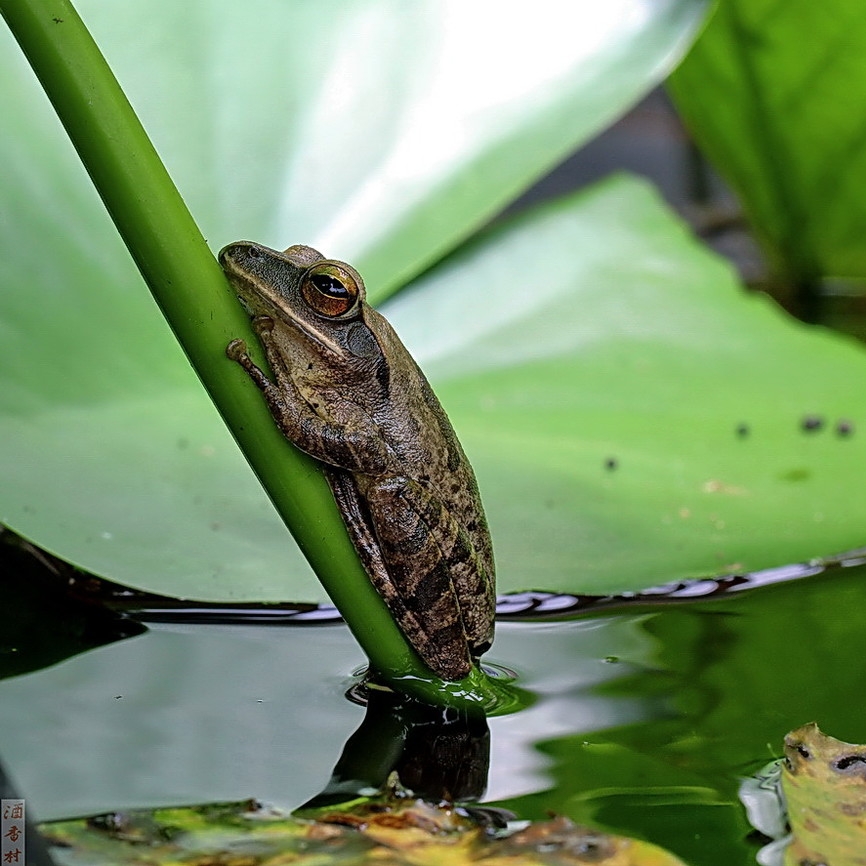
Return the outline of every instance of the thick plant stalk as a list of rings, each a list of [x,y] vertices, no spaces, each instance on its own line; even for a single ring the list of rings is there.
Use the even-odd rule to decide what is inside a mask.
[[[68,0],[0,0],[0,11],[29,60],[149,288],[193,366],[287,525],[377,672],[400,691],[428,702],[471,708],[492,707],[497,701],[489,681],[477,670],[460,683],[447,683],[433,676],[406,641],[368,579],[356,555],[317,463],[287,443],[275,426],[260,396],[241,370],[224,356],[229,339],[245,336],[250,346],[256,345],[246,317],[187,208],[96,44]]]

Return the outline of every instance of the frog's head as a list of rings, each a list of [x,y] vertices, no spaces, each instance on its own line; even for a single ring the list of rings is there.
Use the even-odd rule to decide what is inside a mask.
[[[368,369],[382,358],[382,351],[371,327],[370,309],[365,302],[365,288],[360,275],[348,264],[328,259],[311,247],[296,244],[282,252],[248,241],[240,241],[227,246],[219,253],[219,261],[244,306],[251,316],[266,316],[274,321],[275,331],[283,332],[293,356],[318,356],[332,367]]]

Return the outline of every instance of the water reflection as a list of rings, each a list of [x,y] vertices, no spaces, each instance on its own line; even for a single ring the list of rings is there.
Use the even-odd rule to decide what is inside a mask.
[[[58,574],[52,570],[50,561],[41,561],[25,548],[3,545],[0,555],[0,572],[2,579],[0,602],[0,679],[17,676],[48,667],[74,655],[145,632],[146,626],[117,614],[101,605],[70,597],[58,589]]]
[[[489,763],[490,733],[484,713],[468,713],[423,705],[376,686],[366,690],[367,702],[365,715],[361,724],[347,741],[329,782],[324,791],[305,804],[303,809],[313,809],[336,804],[382,789],[391,773],[396,773],[402,785],[429,802],[470,802],[480,800],[486,790]]]
[[[344,698],[362,656],[344,626],[286,627],[158,625],[140,637],[81,653],[62,663],[0,683],[0,746],[10,769],[42,820],[110,809],[257,797],[292,807],[379,786],[394,768],[405,784],[432,798],[480,799],[531,820],[553,812],[608,831],[651,839],[691,862],[729,866],[752,863],[762,840],[752,835],[737,795],[740,780],[781,753],[784,734],[812,720],[848,742],[866,742],[861,696],[866,693],[866,627],[866,566],[854,565],[749,592],[726,593],[695,602],[659,603],[564,621],[501,623],[491,660],[513,668],[535,702],[516,713],[491,718],[488,725],[421,714],[377,697],[365,711]],[[324,791],[321,786],[343,742],[344,750]]]
[[[583,699],[596,699],[602,707],[628,706],[634,715],[602,726],[575,717],[572,729],[550,735],[536,729],[532,748],[548,760],[546,777],[529,793],[496,801],[526,818],[539,818],[550,810],[606,830],[651,838],[690,862],[713,864],[751,864],[761,843],[752,833],[737,797],[738,781],[781,753],[784,734],[808,721],[819,720],[822,727],[851,742],[866,742],[866,726],[861,699],[866,692],[866,670],[860,661],[866,651],[866,633],[862,613],[866,606],[866,569],[859,565],[806,580],[696,604],[658,608],[635,623],[643,638],[642,653],[631,658],[633,669],[624,676],[588,686]],[[494,764],[499,731],[493,726]],[[561,691],[552,699],[562,701]]]

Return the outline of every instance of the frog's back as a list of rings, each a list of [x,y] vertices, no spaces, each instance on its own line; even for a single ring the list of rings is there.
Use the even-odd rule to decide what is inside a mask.
[[[453,577],[464,615],[464,626],[476,656],[484,652],[492,641],[495,606],[495,570],[491,538],[475,475],[448,417],[425,376],[391,327],[386,322],[389,343],[387,350],[391,357],[403,356],[401,362],[392,366],[389,394],[393,406],[403,406],[399,415],[410,429],[389,430],[386,435],[397,459],[394,470],[416,481],[440,501],[453,520],[469,539],[468,551],[464,556],[455,550],[455,560],[463,558],[465,562],[454,562]]]

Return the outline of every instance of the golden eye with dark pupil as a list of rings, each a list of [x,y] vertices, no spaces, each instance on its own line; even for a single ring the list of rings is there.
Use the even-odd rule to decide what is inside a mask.
[[[327,274],[315,274],[310,277],[310,280],[313,284],[322,294],[327,296],[336,300],[344,300],[349,298],[349,294],[345,286],[334,276]]]
[[[358,297],[358,288],[354,279],[349,274],[345,274],[334,265],[319,266],[304,277],[301,288],[304,299],[315,312],[326,317],[335,317],[345,314],[353,307]]]

